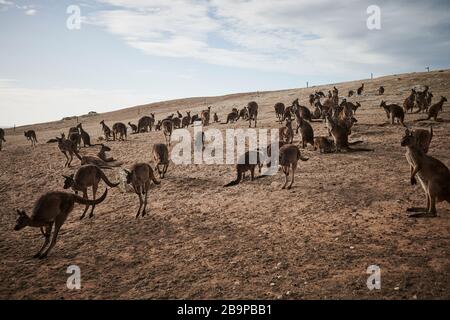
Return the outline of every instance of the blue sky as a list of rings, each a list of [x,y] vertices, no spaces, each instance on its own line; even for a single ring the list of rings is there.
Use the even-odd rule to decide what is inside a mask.
[[[312,85],[366,78],[373,72],[376,76],[402,72],[423,71],[427,65],[434,69],[449,68],[450,55],[450,4],[446,1],[343,1],[317,0],[313,1],[281,0],[171,0],[142,0],[38,1],[0,0],[0,125],[5,126],[37,123],[92,111],[102,112],[140,104],[183,97],[221,95],[236,92],[257,91],[304,87],[307,80]],[[370,30],[366,27],[367,7],[375,3],[381,8],[381,30]],[[65,12],[69,5],[79,5],[83,19],[80,30],[70,30],[65,26],[69,15]]]

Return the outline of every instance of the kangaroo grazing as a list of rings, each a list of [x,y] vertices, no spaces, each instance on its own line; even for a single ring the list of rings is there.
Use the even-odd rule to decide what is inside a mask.
[[[280,140],[285,142],[291,144],[293,140],[294,134],[291,121],[288,117],[288,119],[286,119],[286,124],[285,126],[280,128],[279,130],[279,134]]]
[[[404,113],[406,113],[413,110],[415,103],[416,96],[416,92],[415,89],[411,89],[411,92],[409,96],[404,100],[403,107]]]
[[[166,144],[155,144],[153,147],[152,152],[153,158],[156,163],[156,167],[155,170],[157,170],[159,174],[161,179],[163,179],[165,174],[166,174],[169,164],[169,152],[168,148]],[[162,166],[162,170],[161,171],[160,166]]]
[[[155,121],[153,117],[145,116],[141,118],[140,118],[138,122],[138,128],[137,128],[139,133],[147,132],[152,131],[152,128]]]
[[[285,110],[285,105],[283,103],[279,102],[274,105],[275,112],[279,122],[282,123],[283,121]],[[313,96],[314,98],[314,95]]]
[[[259,151],[248,151],[243,155],[241,155],[236,166],[237,176],[236,180],[232,181],[223,187],[227,187],[234,186],[240,183],[242,179],[245,179],[245,173],[250,170],[251,176],[251,181],[255,180],[254,179],[256,166],[259,168],[259,173],[261,173],[261,169],[262,165],[261,163],[262,155]]]
[[[75,144],[72,140],[66,139],[64,134],[61,134],[61,138],[57,137],[56,138],[58,145],[59,150],[65,155],[66,159],[66,161],[64,167],[70,167],[73,158],[74,153],[80,161],[82,159],[78,152],[76,142]]]
[[[334,143],[330,138],[321,136],[322,137],[315,137],[314,140],[314,149],[316,152],[318,148],[320,152],[321,153],[332,153],[336,151],[336,149]]]
[[[428,117],[424,119],[420,119],[416,121],[424,121],[434,118],[434,121],[438,121],[438,118],[437,118],[440,111],[443,111],[443,105],[446,101],[447,103],[447,98],[443,96],[441,96],[441,100],[437,103],[431,106],[428,111]]]
[[[110,128],[105,124],[104,120],[103,119],[100,123],[102,126],[102,130],[104,133],[105,139],[108,141],[112,136],[112,132]]]
[[[385,88],[382,86],[380,86],[378,90],[378,95],[383,95],[385,91]]]
[[[18,216],[14,230],[18,231],[28,226],[31,227],[38,227],[45,238],[44,244],[39,251],[33,258],[37,258],[42,259],[46,258],[56,243],[59,232],[62,226],[76,203],[85,205],[94,206],[99,204],[105,200],[108,192],[107,188],[103,194],[98,200],[87,200],[76,195],[63,192],[49,192],[40,197],[35,204],[33,211],[30,217],[23,211],[17,210]],[[50,239],[53,226],[54,226],[53,236],[51,242]],[[46,251],[43,250],[50,244]]]
[[[128,124],[132,130],[132,134],[137,134],[138,132],[138,127],[134,124],[133,124],[130,122],[128,122]]]
[[[285,183],[281,189],[291,189],[294,182],[295,172],[298,164],[298,160],[306,161],[310,160],[308,158],[304,158],[301,154],[299,149],[296,145],[288,144],[281,147],[279,151],[279,165],[281,166],[282,170],[285,175]],[[288,181],[288,177],[292,167],[292,172],[291,183],[287,188]]]
[[[297,132],[297,134],[300,127],[300,131],[302,139],[302,149],[306,148],[307,144],[308,143],[314,146],[314,134],[312,126],[305,120],[301,117],[297,117],[297,124],[298,122]]]
[[[120,141],[125,141],[127,137],[127,129],[126,125],[120,122],[119,123],[115,123],[113,126],[113,141],[117,140],[116,139],[116,138]]]
[[[30,130],[25,132],[24,131],[24,135],[28,141],[31,141],[31,145],[34,146],[38,143],[36,136],[36,134],[34,130]]]
[[[139,208],[136,217],[137,218],[141,215],[143,218],[146,214],[146,209],[147,205],[148,193],[150,186],[151,180],[156,185],[161,184],[156,179],[153,173],[151,166],[145,163],[140,163],[134,165],[130,171],[124,169],[127,177],[127,184],[131,184],[135,192],[139,198]],[[142,195],[144,195],[144,200],[142,199]]]
[[[163,132],[166,140],[166,144],[171,145],[171,136],[173,132],[174,128],[173,129],[173,124],[172,120],[168,119],[166,119],[162,121]]]
[[[190,111],[187,111],[187,116],[183,117],[182,120],[182,128],[188,128],[191,123],[191,118]]]
[[[2,146],[3,142],[6,142],[5,137],[4,139],[5,133],[5,131],[4,130],[0,128],[0,151],[2,150]]]
[[[364,89],[364,82],[357,90],[357,94],[360,95],[363,93]]]
[[[95,200],[96,194],[98,187],[100,181],[103,180],[108,186],[112,188],[117,187],[119,183],[113,184],[115,183],[110,182],[102,170],[98,167],[94,165],[86,165],[79,168],[75,175],[73,174],[69,176],[62,176],[65,178],[64,185],[64,189],[72,188],[75,193],[82,192],[84,199],[88,199],[87,191],[88,192],[88,187],[92,187],[93,193],[93,200]],[[90,205],[86,205],[85,209],[80,219],[80,220],[84,218],[87,211]],[[89,218],[92,218],[94,214],[95,204],[92,206]]]
[[[254,121],[255,125],[255,129],[257,124],[258,108],[258,104],[254,101],[252,101],[247,104],[248,113],[249,129],[251,126],[251,122]]]
[[[237,109],[234,108],[229,114],[228,114],[226,123],[221,123],[224,124],[233,123],[237,121],[239,117],[239,113],[238,113]]]
[[[239,111],[238,121],[239,119],[248,120],[248,111],[246,107],[245,107]]]
[[[398,105],[397,104],[393,104],[387,105],[385,101],[381,101],[380,107],[384,109],[386,113],[388,119],[391,119],[391,124],[395,124],[395,119],[397,119],[397,123],[401,123],[405,128],[406,126],[404,123],[405,113],[403,109]]]
[[[407,211],[412,212],[411,216],[416,217],[424,217],[428,216],[433,217],[437,216],[436,202],[446,201],[450,204],[450,171],[441,161],[425,154],[422,149],[418,146],[416,136],[407,129],[404,136],[401,141],[401,146],[407,147],[406,157],[411,169],[410,179],[412,185],[416,185],[418,179],[425,193],[427,201],[427,208],[408,208]]]
[[[84,147],[89,146],[89,147],[93,145],[91,144],[90,140],[90,137],[88,133],[82,128],[82,124],[80,122],[77,127],[79,130],[81,139],[83,142]]]

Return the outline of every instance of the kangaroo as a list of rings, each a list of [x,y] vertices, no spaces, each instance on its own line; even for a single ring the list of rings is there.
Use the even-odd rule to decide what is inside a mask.
[[[103,120],[99,123],[102,125],[102,129],[104,133],[105,138],[107,141],[111,138],[112,134],[112,132],[110,128],[105,124],[104,120]]]
[[[316,98],[316,95],[314,94],[310,94],[309,96],[309,100],[310,106],[313,106],[315,102]]]
[[[25,132],[24,131],[24,135],[28,141],[31,141],[31,145],[34,146],[38,143],[36,136],[36,134],[34,130],[30,130]]]
[[[201,119],[199,115],[197,114],[191,117],[191,124],[193,124],[198,121],[201,121]]]
[[[430,127],[430,131],[423,129],[417,129],[413,131],[410,131],[414,136],[416,139],[418,147],[426,154],[428,153],[429,149],[433,136],[433,129],[434,128]]]
[[[285,109],[285,105],[283,103],[279,102],[280,103],[276,103],[274,106],[276,116],[278,119],[279,123],[282,123],[283,121]],[[314,98],[314,95],[313,96]]]
[[[418,179],[425,193],[427,200],[427,208],[408,208],[407,211],[412,212],[411,216],[416,217],[422,217],[426,216],[437,217],[436,202],[446,201],[450,203],[450,170],[441,161],[425,154],[419,146],[418,147],[416,136],[407,129],[404,136],[401,141],[401,146],[407,147],[406,157],[411,169],[411,174],[410,178],[412,186],[416,184]]]
[[[201,117],[202,125],[204,126],[208,126],[209,124],[210,118],[211,106],[209,106],[207,110],[203,110],[201,113]]]
[[[293,101],[292,105],[292,109],[297,119],[297,114],[298,114],[304,119],[308,121],[312,121],[312,116],[311,112],[307,107],[299,105],[299,99],[297,99]]]
[[[5,133],[5,131],[4,130],[0,128],[0,151],[2,150],[2,146],[3,142],[6,142],[5,137],[4,139]]]
[[[433,94],[430,92],[427,93],[425,108],[424,107],[424,111],[428,113],[428,110],[432,103]]]
[[[349,98],[353,96],[354,95],[354,91],[352,90],[351,89],[348,93],[348,96]]]
[[[229,114],[228,114],[226,123],[221,123],[224,124],[233,123],[237,121],[239,117],[239,113],[238,113],[237,109],[234,108]]]
[[[237,176],[236,180],[232,181],[223,187],[227,187],[234,186],[240,183],[242,179],[245,179],[245,172],[250,171],[251,175],[251,181],[255,180],[254,179],[256,166],[259,168],[259,173],[261,173],[261,169],[262,165],[261,163],[262,155],[259,151],[248,151],[243,155],[241,155],[236,166]]]
[[[219,118],[217,114],[218,113],[214,113],[213,119],[214,123],[219,123]]]
[[[111,188],[117,187],[119,183],[113,184],[115,183],[110,182],[102,170],[98,167],[94,165],[86,165],[79,168],[75,175],[73,174],[69,176],[63,176],[65,180],[63,188],[67,190],[67,189],[72,188],[75,192],[77,194],[82,191],[84,200],[89,198],[87,194],[88,188],[92,186],[93,192],[93,200],[95,200],[96,194],[98,187],[99,182],[102,180]],[[85,216],[87,211],[90,205],[86,205],[85,209],[80,219],[81,221]],[[92,206],[89,218],[92,218],[94,215],[95,204]]]
[[[37,258],[42,259],[46,258],[56,243],[59,232],[62,226],[73,209],[76,203],[86,205],[94,206],[103,202],[106,198],[108,191],[107,188],[103,195],[98,200],[87,200],[76,195],[63,192],[49,192],[40,197],[35,204],[32,214],[29,218],[25,211],[17,210],[18,217],[14,229],[16,232],[28,226],[31,227],[38,227],[45,238],[44,244],[39,251],[33,258]],[[50,239],[53,226],[55,226],[51,243]],[[50,242],[50,245],[44,253],[44,250]]]
[[[152,180],[155,185],[161,184],[156,179],[153,173],[151,166],[145,163],[139,163],[134,165],[130,171],[124,169],[127,177],[127,184],[131,184],[136,194],[138,195],[140,204],[136,217],[137,218],[141,215],[143,218],[146,214],[146,211],[148,195],[148,191]],[[142,195],[144,195],[144,200],[142,199]],[[142,212],[140,211],[143,206]]]
[[[285,126],[280,128],[279,130],[279,134],[280,140],[290,144],[293,142],[294,132],[293,133],[292,123],[290,119],[286,119],[286,124]]]
[[[361,88],[360,86],[357,90],[357,94],[360,95],[363,93],[364,89],[364,83],[362,83]]]
[[[132,130],[132,134],[136,134],[140,132],[138,132],[138,127],[134,124],[133,124],[130,122],[128,122],[128,124]]]
[[[174,128],[173,129],[173,124],[172,120],[168,119],[166,119],[162,121],[162,125],[164,134],[166,140],[166,144],[171,145],[171,136],[173,132]]]
[[[120,122],[119,123],[115,123],[113,126],[113,141],[117,140],[116,139],[116,138],[120,141],[125,141],[127,137],[127,129],[126,125]]]
[[[179,118],[173,118],[172,121],[174,129],[179,129],[181,126],[181,119]]]
[[[246,119],[247,121],[249,116],[248,111],[249,110],[245,107],[239,111],[239,113],[238,120],[242,118],[242,119],[246,121]]]
[[[98,154],[97,155],[100,159],[106,162],[112,162],[116,160],[112,157],[107,157],[106,152],[112,151],[110,150],[112,149],[103,144],[101,144],[101,148]]]
[[[421,92],[417,92],[416,95],[415,104],[417,107],[418,109],[413,113],[419,113],[425,110],[427,102],[427,98],[429,90],[429,86],[425,86],[425,90]]]
[[[165,174],[166,174],[169,164],[169,152],[168,148],[166,144],[154,144],[153,147],[152,152],[153,158],[156,164],[155,171],[158,171],[159,174],[161,179],[163,179]],[[162,170],[161,171],[160,166],[162,166]]]
[[[152,131],[153,123],[154,125],[154,120],[153,118],[148,116],[143,116],[145,117],[140,118],[138,122],[138,132],[140,133]]]
[[[81,139],[83,142],[84,147],[89,146],[89,147],[93,146],[90,141],[90,137],[88,133],[82,128],[82,124],[80,122],[77,127],[79,130]]]
[[[364,152],[374,151],[373,149],[359,148],[352,148],[349,146],[355,144],[362,143],[362,141],[358,141],[349,143],[348,138],[348,128],[344,126],[341,126],[336,122],[332,119],[331,115],[328,114],[326,120],[327,118],[327,125],[329,125],[329,129],[334,141],[336,148],[336,152],[340,152],[342,150],[349,152],[365,151]]]
[[[176,113],[177,111],[178,118],[182,119],[183,117],[181,113],[177,110]]]
[[[403,107],[404,113],[406,113],[413,110],[415,103],[416,96],[417,92],[416,93],[415,89],[411,89],[411,92],[409,96],[404,100]]]
[[[279,151],[279,163],[285,175],[285,183],[281,189],[291,189],[294,182],[294,178],[296,169],[297,168],[298,160],[307,161],[310,159],[302,157],[299,149],[296,145],[288,144],[281,147]],[[287,188],[289,172],[292,167],[292,172],[291,183]]]
[[[302,139],[302,149],[306,148],[307,144],[308,143],[314,146],[314,132],[312,126],[305,120],[301,117],[297,117],[297,124],[298,122],[297,130],[297,134],[300,127],[300,131]]]
[[[406,126],[404,123],[405,113],[403,109],[398,105],[397,104],[393,104],[387,105],[385,101],[381,101],[380,107],[384,109],[386,113],[388,119],[391,119],[391,124],[395,124],[395,119],[397,119],[397,122],[402,124],[405,128]]]
[[[271,160],[270,160],[272,156],[272,144],[269,144],[267,147],[267,156],[269,160],[268,160],[266,164],[267,168],[271,167]],[[281,140],[280,140],[278,142],[278,150],[283,146],[289,143],[286,142]]]
[[[87,165],[94,165],[102,169],[111,169],[115,167],[119,167],[124,163],[110,163],[106,162],[99,158],[94,156],[83,156],[81,159],[81,164],[82,166]]]
[[[378,95],[383,95],[385,91],[385,88],[382,86],[380,86],[378,90]]]
[[[420,119],[416,121],[424,121],[434,118],[434,122],[435,121],[439,120],[437,118],[440,111],[443,111],[443,105],[446,101],[447,103],[447,98],[443,96],[441,96],[441,100],[437,103],[431,106],[428,111],[428,117],[424,119]]]
[[[56,137],[56,142],[57,140],[59,150],[64,154],[66,158],[66,163],[65,161],[64,167],[70,167],[71,163],[73,159],[73,157],[74,153],[79,160],[81,160],[82,159],[79,153],[78,154],[77,146],[72,140],[66,139],[64,134],[62,132],[61,137],[62,138]]]
[[[318,148],[320,152],[321,153],[332,153],[336,151],[336,149],[333,141],[327,137],[326,137],[320,136],[322,137],[315,137],[314,140],[314,149],[316,152]]]
[[[187,116],[183,117],[182,120],[182,128],[189,127],[189,126],[191,122],[191,118],[190,111],[187,111]]]
[[[255,127],[256,129],[257,124],[258,108],[258,104],[254,101],[250,101],[247,106],[248,113],[249,129],[251,126],[252,121],[254,121]]]
[[[78,131],[74,132],[73,133],[72,128],[69,132],[68,139],[72,141],[77,149],[81,148],[81,136],[79,132]]]
[[[357,104],[353,104],[352,102],[346,102],[346,108],[347,108],[351,110],[352,110],[353,114],[356,114],[357,109],[361,107],[361,104],[358,102],[355,103]]]

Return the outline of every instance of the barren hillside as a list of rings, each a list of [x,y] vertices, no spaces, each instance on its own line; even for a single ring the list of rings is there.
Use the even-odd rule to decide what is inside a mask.
[[[426,205],[422,187],[410,185],[409,170],[400,141],[405,128],[387,123],[386,115],[379,106],[381,99],[401,105],[414,85],[429,85],[436,103],[442,94],[450,99],[450,69],[439,72],[406,74],[361,81],[336,84],[342,96],[365,82],[365,94],[347,99],[362,105],[356,114],[358,120],[350,140],[364,140],[364,146],[376,149],[373,153],[320,154],[309,147],[302,152],[310,161],[300,163],[293,190],[280,190],[285,178],[280,174],[251,181],[247,180],[235,187],[226,189],[222,186],[235,178],[235,166],[207,165],[171,166],[160,186],[152,186],[148,217],[135,219],[138,203],[137,196],[120,188],[111,189],[105,202],[97,206],[94,219],[78,220],[83,208],[77,205],[63,227],[55,248],[46,260],[31,259],[44,241],[38,228],[27,228],[20,232],[13,232],[17,207],[31,212],[34,202],[46,191],[62,190],[64,174],[74,173],[81,163],[75,158],[73,169],[62,168],[65,160],[56,145],[44,143],[75,125],[74,120],[34,125],[40,143],[33,149],[22,134],[29,127],[6,130],[6,141],[0,154],[0,299],[218,299],[307,299],[320,298],[381,299],[450,298],[450,204],[438,203],[438,217],[429,219],[407,218],[406,207]],[[312,88],[241,94],[219,97],[185,99],[140,106],[83,119],[83,127],[95,142],[102,134],[99,122],[104,119],[110,127],[116,121],[137,123],[138,117],[154,112],[157,120],[177,111],[196,113],[210,105],[223,122],[233,106],[242,107],[253,99],[260,105],[258,128],[278,128],[273,107],[276,102],[289,104],[298,97],[301,104],[309,106],[308,95],[316,90],[328,91],[333,85]],[[165,141],[162,131],[130,136],[127,142],[109,142],[112,156],[124,162],[124,169],[137,162],[151,162],[151,145]],[[450,110],[447,102],[439,122],[413,122],[424,114],[406,114],[406,124],[413,128],[433,126],[434,135],[429,154],[450,165]],[[382,270],[381,290],[368,291],[366,268],[377,264]],[[68,291],[66,270],[71,264],[81,268],[82,290]],[[229,125],[213,124],[212,128],[248,128],[247,121]],[[323,123],[313,122],[315,136],[327,134]],[[105,172],[114,181],[120,179],[121,168]],[[95,154],[99,148],[82,148],[81,154]],[[381,84],[387,89],[383,97],[375,93]]]

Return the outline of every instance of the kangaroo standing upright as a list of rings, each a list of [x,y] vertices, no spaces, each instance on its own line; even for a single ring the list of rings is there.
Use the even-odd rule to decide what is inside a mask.
[[[283,189],[288,188],[286,189],[291,189],[294,182],[295,173],[297,166],[298,160],[307,161],[310,159],[302,157],[299,149],[296,145],[288,144],[282,146],[279,151],[279,164],[282,168],[285,175],[285,183],[282,188]],[[288,177],[292,167],[292,172],[291,183],[287,188],[288,181]]]
[[[112,136],[112,132],[110,128],[105,124],[104,120],[103,120],[99,123],[102,125],[102,129],[104,133],[105,137],[106,140],[108,141]]]
[[[84,147],[89,146],[89,147],[93,145],[91,144],[90,140],[90,137],[88,133],[82,128],[82,124],[81,123],[76,127],[78,128],[80,133],[81,139],[83,142]]]
[[[127,129],[126,125],[120,122],[119,123],[115,123],[113,126],[113,139],[115,142],[116,138],[120,141],[125,141],[127,137]]]
[[[90,205],[94,206],[99,204],[105,200],[108,190],[106,189],[103,195],[98,200],[90,200],[82,198],[76,195],[63,192],[50,192],[45,194],[39,198],[35,205],[31,216],[29,218],[24,211],[17,210],[18,216],[14,230],[19,231],[27,226],[32,227],[38,227],[45,238],[44,244],[39,251],[33,258],[43,259],[47,257],[52,248],[55,246],[60,229],[73,209],[76,203],[90,206]],[[52,239],[50,243],[50,239],[53,226],[55,226]],[[44,253],[44,250],[49,243],[51,244]]]
[[[163,179],[165,174],[167,171],[169,164],[169,152],[168,148],[166,144],[156,144],[153,146],[152,153],[153,157],[155,162],[156,162],[156,166],[155,170],[157,170],[159,174],[161,179]],[[162,170],[161,171],[160,166],[163,166]]]
[[[442,162],[432,157],[425,154],[422,149],[418,146],[416,137],[407,129],[401,141],[401,146],[407,147],[406,157],[411,169],[410,179],[413,186],[419,181],[425,193],[427,201],[427,208],[408,208],[407,212],[414,212],[413,216],[429,216],[433,217],[437,216],[436,206],[436,202],[446,201],[450,203],[450,171]]]
[[[99,182],[102,180],[111,188],[117,187],[119,183],[113,184],[115,183],[110,182],[102,170],[98,167],[94,165],[86,165],[77,170],[76,175],[62,176],[65,178],[64,185],[64,189],[72,188],[76,194],[81,191],[83,194],[83,199],[89,199],[87,194],[88,188],[92,186],[93,192],[93,200],[95,200],[96,194],[98,187]],[[86,205],[85,209],[80,219],[80,220],[84,218],[87,211],[90,205]],[[92,207],[89,218],[92,218],[94,214],[95,204]]]
[[[256,128],[257,124],[258,108],[258,104],[254,101],[250,101],[252,102],[249,102],[247,107],[248,111],[248,115],[249,127],[251,127],[251,124],[253,120]]]

